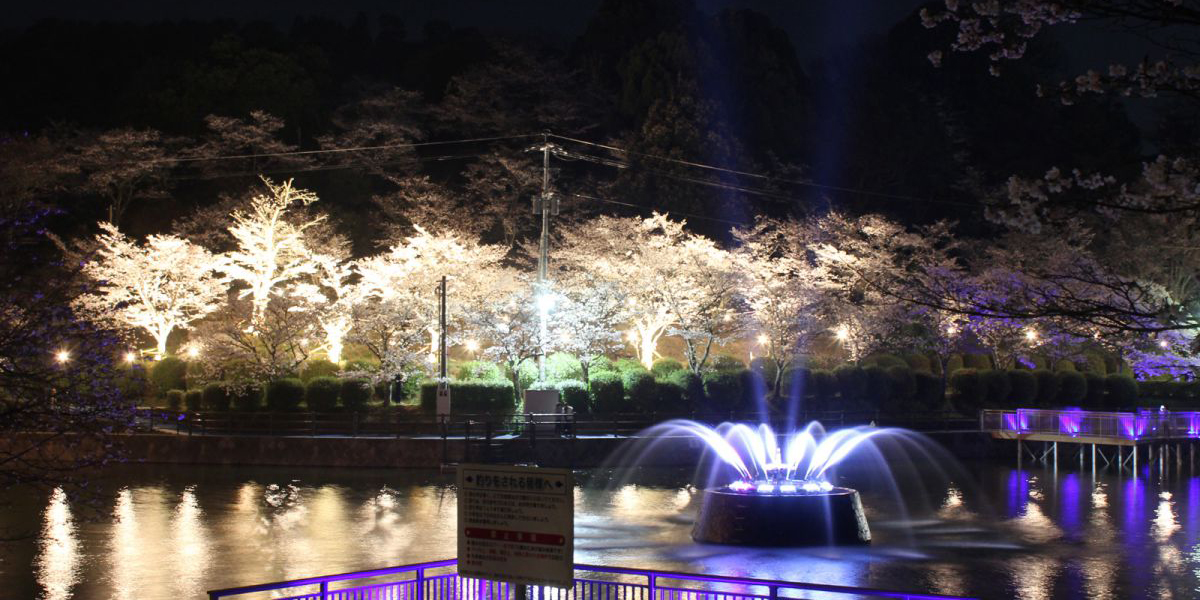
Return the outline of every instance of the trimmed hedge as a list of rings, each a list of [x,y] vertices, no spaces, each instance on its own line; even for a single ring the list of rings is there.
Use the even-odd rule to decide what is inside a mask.
[[[177,357],[169,356],[156,361],[150,369],[149,378],[155,389],[157,394],[164,394],[170,390],[186,390],[186,374],[187,364]]]
[[[184,398],[185,405],[188,411],[200,411],[202,407],[202,402],[203,394],[201,389],[192,389],[186,391]]]
[[[301,369],[299,374],[299,378],[302,382],[307,383],[319,377],[332,377],[337,375],[341,368],[338,365],[330,361],[323,359],[315,359],[307,362]]]
[[[1099,373],[1093,372],[1084,373],[1086,389],[1086,396],[1084,402],[1085,406],[1091,409],[1100,409],[1106,407],[1106,391],[1105,376]]]
[[[621,358],[614,362],[614,368],[615,372],[622,374],[628,371],[636,371],[649,372],[638,360],[631,358]]]
[[[231,396],[225,382],[213,382],[206,385],[202,391],[202,405],[206,411],[224,412],[229,410],[231,402]]]
[[[809,371],[806,384],[807,395],[810,399],[808,410],[818,411],[833,410],[837,407],[836,398],[839,388],[839,382],[834,372],[820,369]]]
[[[684,388],[680,385],[668,379],[656,380],[655,386],[656,400],[656,412],[663,413],[670,415],[676,415],[685,414],[687,411],[684,401]]]
[[[916,371],[914,375],[916,390],[913,400],[914,406],[920,410],[934,411],[942,409],[944,401],[941,378],[928,372]]]
[[[299,409],[304,399],[304,384],[299,378],[281,378],[270,382],[266,385],[265,398],[266,405],[269,411],[282,412],[295,411]]]
[[[1138,386],[1136,382],[1133,378],[1124,375],[1116,374],[1112,374],[1107,376],[1105,380],[1107,393],[1108,407],[1112,409],[1132,409],[1137,400],[1138,392]]]
[[[774,361],[769,361],[761,357],[753,359],[750,363],[749,369],[761,376],[762,380],[766,383],[767,389],[773,389],[774,384],[778,369]]]
[[[723,372],[724,371],[739,371],[746,368],[745,362],[736,357],[725,354],[719,354],[709,359],[707,367],[713,371]]]
[[[1045,369],[1035,369],[1033,374],[1037,382],[1037,389],[1036,406],[1048,408],[1055,405],[1058,395],[1058,389],[1059,381],[1052,371]]]
[[[892,386],[891,380],[886,369],[876,366],[870,366],[863,369],[864,376],[866,383],[866,402],[861,408],[869,410],[890,406]]]
[[[887,371],[890,387],[887,404],[880,404],[880,409],[887,411],[897,411],[910,410],[912,406],[912,401],[917,391],[917,383],[912,369],[906,365],[889,367]]]
[[[252,412],[260,409],[263,403],[264,391],[262,385],[256,382],[237,382],[231,390],[231,397],[233,405],[237,410],[245,412]]]
[[[591,412],[591,407],[590,400],[587,388],[582,381],[574,379],[566,379],[556,383],[555,388],[559,391],[561,400],[572,407],[575,412],[585,414]]]
[[[1038,380],[1032,371],[1021,369],[1009,371],[1010,392],[1005,406],[1020,408],[1036,406],[1038,395]]]
[[[664,409],[658,406],[658,391],[655,379],[647,370],[628,369],[621,374],[623,387],[632,408],[650,412],[657,412]]]
[[[680,361],[670,358],[660,358],[654,362],[650,371],[655,379],[664,379],[674,372],[685,369],[685,367]]]
[[[705,410],[725,413],[735,410],[742,397],[742,379],[739,372],[733,371],[717,371],[704,374],[703,381],[706,400]]]
[[[170,410],[177,411],[181,410],[184,406],[185,394],[184,390],[178,389],[171,389],[166,392],[165,395],[167,406]]]
[[[1087,395],[1087,381],[1083,374],[1073,370],[1064,370],[1055,374],[1058,381],[1058,402],[1064,406],[1080,406]]]
[[[984,395],[982,402],[983,407],[999,408],[1006,405],[1012,389],[1010,374],[1009,371],[989,369],[979,372],[980,384],[983,389]]]
[[[950,395],[952,404],[955,410],[968,416],[972,416],[980,410],[986,397],[986,389],[977,370],[968,368],[963,368],[954,372],[950,378]]]
[[[619,375],[611,371],[600,371],[590,376],[589,389],[592,400],[592,405],[597,413],[607,414],[623,412],[627,406],[622,381]]]
[[[737,409],[740,410],[757,410],[762,400],[767,396],[768,389],[762,373],[748,369],[743,369],[739,374],[741,380],[742,392]]]
[[[933,373],[933,364],[929,357],[923,354],[917,354],[908,354],[903,357],[908,366],[915,372]]]
[[[370,381],[365,378],[345,378],[340,381],[339,396],[341,404],[346,410],[353,412],[358,412],[366,409],[372,394],[372,387]]]
[[[308,381],[304,395],[305,406],[312,412],[329,412],[334,410],[337,406],[340,389],[341,385],[337,378],[329,376],[319,376]]]
[[[985,354],[964,354],[963,359],[965,368],[971,368],[980,371],[992,369],[993,365],[990,356]]]
[[[492,414],[512,414],[516,407],[514,389],[510,381],[450,381],[451,414],[487,413]],[[421,409],[430,414],[434,414],[436,410],[436,398],[437,382],[431,381],[422,384],[420,389]]]
[[[682,410],[689,412],[697,410],[705,404],[703,377],[685,369],[671,373],[666,380],[682,389]]]
[[[833,371],[839,393],[843,402],[851,406],[863,406],[867,404],[867,397],[868,393],[866,375],[861,367],[850,365],[843,365]]]

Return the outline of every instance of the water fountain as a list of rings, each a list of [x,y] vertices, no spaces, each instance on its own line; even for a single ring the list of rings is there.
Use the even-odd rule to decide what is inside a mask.
[[[873,446],[873,437],[901,435],[903,430],[869,427],[844,428],[827,434],[820,423],[814,422],[787,435],[783,444],[769,425],[722,424],[714,428],[693,421],[675,420],[651,428],[648,435],[669,437],[694,437],[702,442],[704,450],[716,458],[717,469],[710,475],[692,533],[693,539],[699,542],[759,546],[784,546],[868,544],[871,536],[858,492],[829,482],[830,470],[860,448]],[[733,481],[722,480],[721,471],[732,474]]]

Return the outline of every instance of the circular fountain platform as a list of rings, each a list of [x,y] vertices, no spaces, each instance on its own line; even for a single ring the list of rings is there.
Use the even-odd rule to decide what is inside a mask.
[[[871,537],[858,492],[848,488],[835,487],[825,492],[788,494],[744,492],[716,489],[705,490],[692,534],[696,542],[736,545],[775,546],[857,545],[870,543]]]

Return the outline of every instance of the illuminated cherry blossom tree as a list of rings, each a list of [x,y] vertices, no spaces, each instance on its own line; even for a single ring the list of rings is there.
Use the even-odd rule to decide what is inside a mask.
[[[324,337],[323,349],[329,361],[336,363],[341,361],[345,341],[353,326],[355,306],[364,300],[362,287],[356,282],[352,263],[328,254],[314,254],[312,258],[317,270],[305,281],[295,285],[290,293],[301,297],[307,302]]]
[[[755,331],[766,353],[764,358],[774,366],[775,381],[769,382],[772,389],[779,390],[783,372],[797,361],[816,337],[824,332],[827,326],[823,320],[820,311],[827,274],[822,266],[808,256],[807,247],[813,240],[812,230],[800,221],[760,219],[751,227],[734,230],[733,234],[739,245],[735,252],[735,259],[741,272],[741,293],[750,327]]]
[[[538,310],[534,298],[534,286],[529,276],[510,268],[493,268],[488,270],[488,284],[482,301],[462,316],[463,326],[484,342],[483,355],[498,361],[510,375],[517,397],[521,397],[520,380],[520,369],[523,363],[536,357],[542,349]]]
[[[624,295],[616,283],[602,279],[589,271],[572,272],[560,269],[556,274],[556,305],[553,310],[551,341],[558,348],[575,355],[580,362],[584,381],[589,381],[589,369],[597,358],[616,353],[624,344],[617,325],[629,321],[629,308]]]
[[[719,252],[684,229],[685,222],[671,220],[667,215],[655,213],[644,219],[602,216],[563,232],[563,248],[558,254],[569,269],[591,271],[600,279],[615,285],[625,299],[629,313],[630,338],[639,362],[649,368],[657,356],[657,342],[673,326],[690,327],[686,331],[693,342],[716,335],[717,326],[713,322],[723,319],[728,285],[705,271],[724,259],[711,258]],[[697,363],[703,364],[697,353]]]
[[[490,279],[489,268],[499,263],[504,254],[503,248],[479,243],[452,233],[433,234],[416,225],[414,235],[391,247],[387,252],[361,260],[357,264],[364,296],[384,307],[399,305],[409,307],[397,315],[399,325],[418,324],[428,335],[428,355],[434,357],[439,346],[440,330],[438,326],[439,304],[436,292],[442,276],[447,276],[447,298],[449,317],[457,323],[468,310],[478,306],[494,284]],[[375,318],[388,319],[386,313]],[[409,309],[416,315],[410,320]]]
[[[207,250],[174,236],[151,235],[144,244],[138,244],[121,233],[114,224],[103,223],[96,241],[95,257],[84,265],[83,272],[97,282],[93,291],[79,299],[80,307],[87,313],[148,334],[155,340],[155,353],[160,357],[166,355],[168,338],[173,331],[190,328],[191,324],[218,309],[225,300],[226,291],[214,269],[216,260]]]
[[[221,256],[219,270],[223,272],[227,281],[245,286],[239,294],[240,298],[250,297],[252,307],[251,326],[256,325],[261,319],[271,295],[278,293],[283,285],[301,276],[315,273],[318,267],[305,241],[305,231],[323,222],[324,217],[320,216],[294,222],[288,219],[288,211],[297,206],[306,206],[317,200],[316,194],[294,187],[291,179],[277,185],[264,177],[263,181],[268,193],[256,195],[251,201],[248,209],[235,211],[230,232],[237,244],[236,249]]]

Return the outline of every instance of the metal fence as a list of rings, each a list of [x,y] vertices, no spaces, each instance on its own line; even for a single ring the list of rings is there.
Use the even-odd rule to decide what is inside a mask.
[[[524,589],[505,583],[460,577],[456,570],[457,558],[403,566],[209,591],[210,600],[227,599],[276,598],[286,600],[521,600],[701,600],[768,600],[814,598],[846,599],[850,598],[941,599],[961,597],[841,586],[578,564],[573,586],[567,590],[532,585]]]
[[[140,416],[141,425],[148,430],[170,430],[182,434],[318,436],[445,436],[484,439],[508,435],[536,435],[564,437],[579,435],[632,435],[650,426],[672,418],[687,418],[713,424],[724,421],[759,422],[763,417],[759,412],[697,413],[541,414],[456,414],[444,419],[425,414],[395,409],[354,412],[281,412],[269,411],[239,412],[175,411],[164,409],[141,409]],[[795,422],[800,423],[816,420],[833,427],[871,424],[901,427],[927,432],[975,429],[977,421],[957,413],[940,411],[891,413],[876,411],[802,411],[794,415]],[[785,419],[777,415],[768,415],[766,420],[779,430],[786,430]]]
[[[1055,410],[1034,409],[996,410],[987,409],[981,413],[980,428],[985,431],[1024,434],[1047,434],[1090,437],[1117,438],[1133,440],[1162,440],[1200,437],[1200,412],[1192,411],[1181,412],[1175,411],[1144,410],[1137,412],[1110,412],[1086,411],[1077,409]]]

